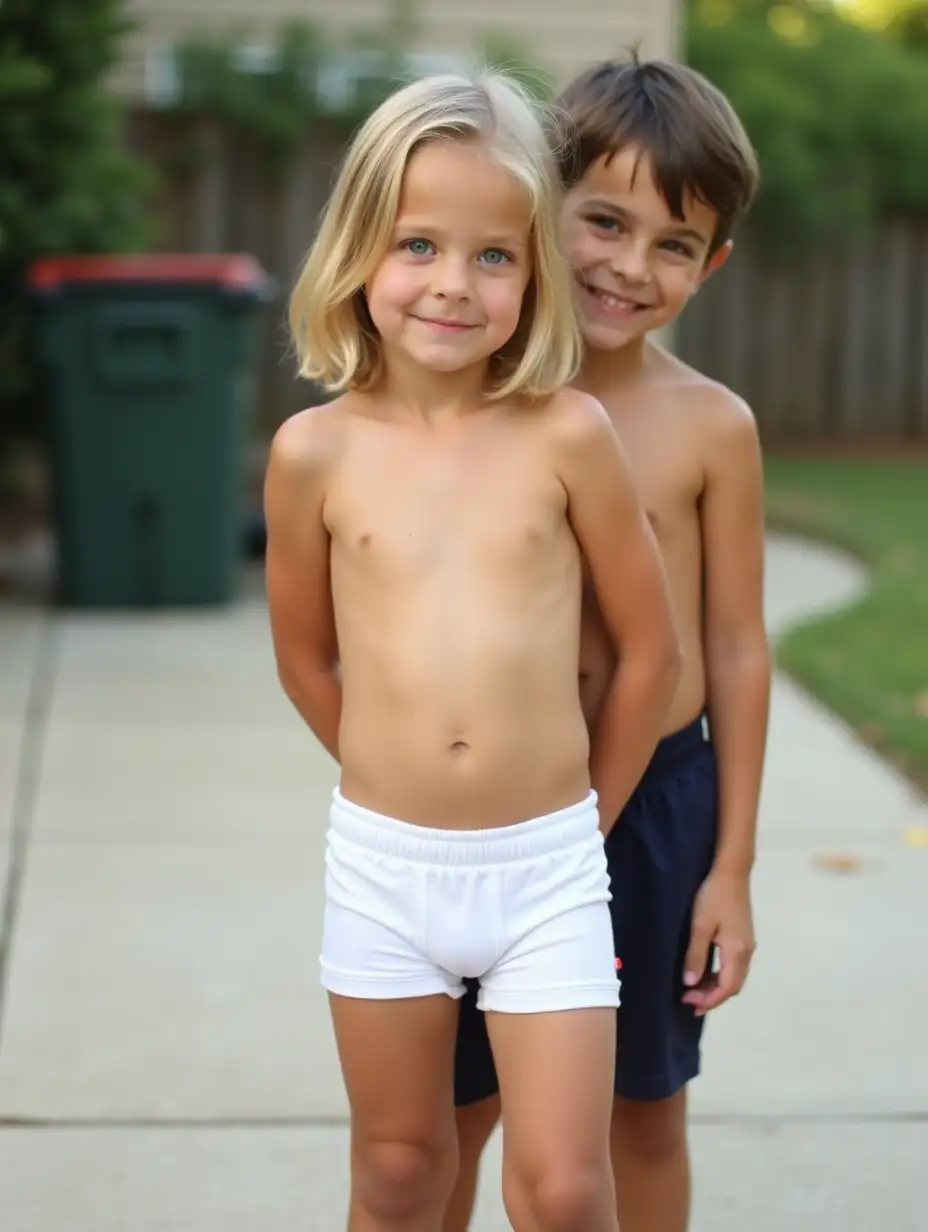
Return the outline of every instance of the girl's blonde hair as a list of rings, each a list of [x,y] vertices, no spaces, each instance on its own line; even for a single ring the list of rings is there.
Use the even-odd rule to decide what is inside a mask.
[[[350,146],[290,302],[290,326],[302,376],[320,382],[329,392],[370,388],[382,374],[381,343],[368,314],[363,289],[389,245],[398,210],[404,172],[411,154],[424,143],[439,140],[484,140],[497,162],[525,188],[531,211],[532,270],[515,335],[492,359],[489,397],[544,396],[567,384],[576,372],[581,348],[571,277],[558,242],[560,206],[556,167],[544,126],[535,106],[517,84],[499,73],[483,73],[472,79],[454,74],[429,77],[408,85],[386,100],[364,123]]]

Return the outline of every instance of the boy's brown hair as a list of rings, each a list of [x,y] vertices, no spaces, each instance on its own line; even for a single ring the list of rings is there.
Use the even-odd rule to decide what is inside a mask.
[[[655,60],[642,62],[633,54],[629,60],[610,60],[593,66],[574,79],[557,99],[556,110],[566,121],[565,139],[556,144],[559,169],[565,190],[575,186],[599,158],[610,158],[631,146],[650,161],[659,189],[674,217],[683,220],[686,197],[691,194],[713,209],[719,216],[709,255],[726,243],[737,221],[746,213],[756,192],[759,176],[757,159],[748,136],[728,99],[702,75],[688,67]]]

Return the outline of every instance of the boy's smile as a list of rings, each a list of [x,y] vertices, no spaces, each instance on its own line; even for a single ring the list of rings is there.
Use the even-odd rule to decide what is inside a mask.
[[[651,306],[643,298],[637,298],[596,285],[594,281],[586,279],[578,273],[578,281],[580,286],[589,296],[593,297],[607,315],[614,316],[618,319],[628,319],[637,313],[647,310]]]
[[[584,335],[587,346],[607,350],[618,349],[675,319],[706,277],[723,263],[731,245],[725,245],[710,257],[709,252],[718,221],[716,210],[691,194],[686,197],[683,219],[674,217],[655,180],[651,159],[633,146],[593,163],[581,181],[565,195],[565,251],[576,274]]]

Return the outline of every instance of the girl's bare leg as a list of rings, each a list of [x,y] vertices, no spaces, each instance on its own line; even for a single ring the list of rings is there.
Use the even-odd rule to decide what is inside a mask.
[[[616,1013],[611,1007],[530,1014],[487,1013],[487,1022],[500,1084],[504,1141],[504,1198],[515,1232],[618,1232],[615,1195],[609,1150],[614,1081]]]
[[[331,1012],[351,1110],[351,1195],[348,1232],[440,1232],[443,1214],[456,1177],[457,1153],[453,1103],[453,1056],[458,1010],[457,1002],[445,995],[399,1000],[369,1000],[330,995]]]

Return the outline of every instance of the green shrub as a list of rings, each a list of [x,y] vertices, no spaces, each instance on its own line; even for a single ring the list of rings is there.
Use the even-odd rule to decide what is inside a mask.
[[[687,33],[687,60],[728,94],[758,150],[763,183],[751,224],[775,252],[838,240],[889,216],[928,216],[928,57],[909,42],[863,29],[842,18],[830,4],[799,0],[789,4],[767,0],[690,0]]]
[[[41,427],[40,400],[28,346],[29,315],[23,293],[24,275],[31,260],[44,255],[71,252],[93,253],[129,250],[143,242],[146,175],[123,148],[120,112],[106,86],[106,77],[116,59],[127,25],[122,16],[122,0],[2,0],[0,7],[0,445],[15,435],[35,436]]]

